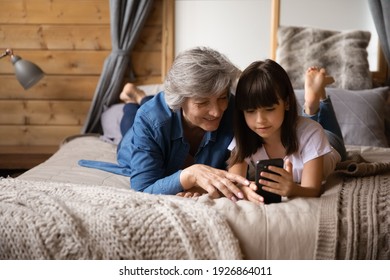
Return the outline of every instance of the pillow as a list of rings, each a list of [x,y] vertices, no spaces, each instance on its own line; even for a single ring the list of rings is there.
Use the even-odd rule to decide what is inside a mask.
[[[388,94],[387,99],[387,101],[385,107],[385,132],[387,139],[387,141],[390,147],[390,94]]]
[[[123,111],[124,103],[117,103],[119,104],[114,104],[109,107],[102,113],[101,118],[101,122],[103,133],[101,137],[102,140],[116,144],[119,144],[122,138],[120,127],[120,123],[123,116]],[[141,85],[137,87],[144,91],[146,95],[154,95],[163,90],[163,84],[154,84],[150,85]]]
[[[112,142],[115,144],[119,144],[122,138],[122,136],[120,128],[120,123],[123,116],[123,111],[124,103],[119,103],[111,106],[101,114],[101,122],[103,133],[101,139],[108,142]]]
[[[335,82],[331,87],[355,90],[372,88],[372,79],[369,67],[367,47],[370,41],[371,33],[366,31],[334,31],[305,27],[294,27],[280,26],[278,29],[278,46],[276,56],[276,60],[287,72],[292,82],[294,88],[299,89],[304,88],[304,74],[308,67],[313,66],[324,67],[331,76],[335,77]]]
[[[355,91],[335,88],[327,88],[326,90],[331,99],[344,139],[345,145],[389,147],[386,137],[385,126],[385,121],[386,99],[390,98],[389,87],[381,87],[372,89]],[[295,90],[298,106],[298,112],[302,112],[302,105],[304,102],[304,90]]]

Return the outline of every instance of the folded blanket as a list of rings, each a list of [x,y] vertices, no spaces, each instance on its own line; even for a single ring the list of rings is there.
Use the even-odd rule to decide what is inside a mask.
[[[172,196],[153,195],[112,187],[63,183],[54,183],[0,178],[0,259],[241,259],[242,257],[238,242],[224,218],[211,208],[204,205],[198,205],[193,200]]]
[[[335,173],[343,174],[344,175],[357,177],[368,176],[379,174],[390,170],[390,161],[386,162],[369,162],[366,160],[358,153],[354,154],[353,153],[348,155],[348,159],[345,161],[339,163],[336,167]]]
[[[389,173],[383,174],[378,174],[384,170],[389,170],[389,163],[371,163],[363,162],[361,158],[355,158],[355,160],[345,164],[352,170],[346,169],[342,172],[330,177],[328,181],[328,188],[321,197],[321,206],[319,226],[316,254],[316,259],[390,259],[390,230],[390,178]],[[346,173],[351,176],[337,176]],[[369,174],[377,174],[369,176]]]

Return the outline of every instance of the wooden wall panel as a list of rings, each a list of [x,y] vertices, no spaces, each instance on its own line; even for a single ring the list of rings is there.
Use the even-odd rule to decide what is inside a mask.
[[[90,75],[94,75],[99,76],[102,70],[104,62],[110,53],[110,51],[29,51],[25,51],[22,58],[26,57],[41,67],[44,72],[49,76],[58,75],[77,75],[81,76]],[[132,58],[133,66],[137,77],[154,75],[152,76],[161,76],[161,52],[157,51],[134,51]],[[14,74],[14,69],[12,63],[5,63],[1,69],[0,67],[0,74]]]
[[[0,123],[7,125],[75,125],[80,126],[83,122],[85,115],[88,111],[90,103],[89,101],[43,101],[39,100],[19,101],[9,100],[11,101],[2,101],[0,104],[0,110],[3,114],[0,114]]]
[[[87,101],[92,100],[95,88],[99,80],[99,76],[83,75],[55,75],[45,76],[38,84],[26,91],[21,86],[15,78],[14,75],[0,75],[0,84],[2,85],[0,88],[0,100],[17,100],[21,99],[32,100],[74,100]]]
[[[105,59],[111,52],[109,0],[0,0],[0,53],[7,48],[12,48],[16,54],[39,65],[44,71],[46,75],[37,85],[28,90],[24,90],[14,77],[14,69],[7,57],[0,60],[0,146],[56,146],[66,137],[80,132],[93,97]],[[131,57],[138,84],[148,84],[161,83],[173,59],[173,32],[174,0],[155,0],[153,8],[139,37]]]
[[[17,49],[36,49],[55,50],[111,50],[110,31],[110,27],[107,25],[99,25],[95,24],[91,25],[49,25],[45,24],[41,25],[34,24],[32,25],[6,25],[0,26],[0,48],[4,49],[12,45],[12,48]]]
[[[3,23],[12,24],[48,24],[92,24],[97,23],[109,25],[109,5],[107,0],[96,0],[92,1],[84,0],[1,0],[0,18]]]
[[[23,126],[7,125],[0,125],[0,135],[1,143],[0,148],[4,148],[4,146],[10,146],[10,148],[16,146],[28,146],[34,149],[34,146],[43,146],[58,147],[63,140],[67,137],[71,135],[79,134],[82,126],[47,126],[49,125],[41,126],[27,125]],[[6,135],[8,137],[3,137]]]

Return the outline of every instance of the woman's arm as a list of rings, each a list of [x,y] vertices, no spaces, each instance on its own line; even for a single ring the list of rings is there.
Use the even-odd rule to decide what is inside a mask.
[[[245,177],[234,174],[202,164],[196,164],[181,170],[188,152],[188,147],[180,138],[176,140],[172,140],[170,135],[164,135],[170,130],[163,127],[156,129],[149,120],[137,116],[134,124],[129,133],[125,135],[118,152],[118,162],[123,166],[130,166],[131,172],[131,187],[136,190],[150,193],[163,194],[176,194],[190,189],[194,187],[199,187],[203,189],[213,197],[219,197],[219,192],[233,200],[236,198],[243,198],[242,192],[235,184],[249,184]]]

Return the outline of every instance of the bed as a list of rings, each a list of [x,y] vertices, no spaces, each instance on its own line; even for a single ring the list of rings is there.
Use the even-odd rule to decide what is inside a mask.
[[[120,140],[119,125],[123,104],[115,104],[105,111],[101,119],[103,134],[88,133],[70,136],[63,141],[58,151],[46,161],[15,178],[0,178],[0,259],[219,259],[292,259],[296,260],[313,259],[390,259],[390,101],[389,87],[372,87],[370,73],[362,74],[359,82],[368,80],[367,84],[360,84],[357,89],[340,83],[328,89],[347,145],[348,160],[339,164],[336,171],[329,177],[319,198],[301,198],[283,199],[282,203],[257,206],[250,202],[241,200],[235,203],[225,198],[212,199],[207,195],[192,199],[166,195],[154,195],[136,192],[129,187],[129,178],[94,169],[81,167],[77,162],[82,159],[116,162],[116,148]],[[161,84],[142,86],[148,94],[155,94],[163,88]],[[302,105],[303,92],[297,78],[295,89],[298,100]],[[279,50],[290,42],[279,40]],[[351,82],[346,74],[342,81]],[[291,33],[291,26],[287,34],[301,34],[301,32]]]

